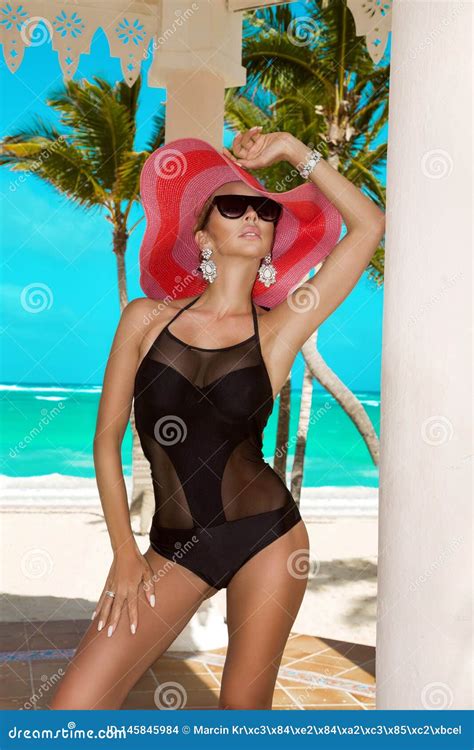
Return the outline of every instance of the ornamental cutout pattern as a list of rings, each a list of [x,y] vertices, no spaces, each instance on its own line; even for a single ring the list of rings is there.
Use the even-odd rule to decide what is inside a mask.
[[[112,56],[119,58],[124,79],[131,87],[138,76],[144,59],[157,48],[154,40],[153,51],[149,52],[150,41],[161,37],[166,39],[167,29],[162,29],[162,19],[165,10],[168,18],[181,12],[172,0],[155,0],[149,3],[138,0],[88,0],[31,0],[26,3],[0,0],[0,34],[5,62],[12,74],[18,70],[23,60],[25,47],[34,47],[49,43],[58,54],[61,69],[65,79],[71,79],[77,69],[80,55],[89,53],[92,39],[99,28],[106,34]],[[368,51],[375,63],[379,62],[385,51],[391,22],[392,0],[347,0],[347,4],[354,17],[357,34],[366,38]],[[217,9],[221,13],[243,13],[242,7],[247,4],[238,0],[213,0],[216,7],[206,4],[197,8],[199,12],[209,14],[209,26],[213,27],[212,13]],[[192,31],[192,21],[188,20],[190,28],[181,27],[185,47],[189,40],[187,32]]]

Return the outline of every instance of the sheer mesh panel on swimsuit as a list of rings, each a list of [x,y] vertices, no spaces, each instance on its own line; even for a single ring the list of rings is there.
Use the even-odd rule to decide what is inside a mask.
[[[254,334],[230,346],[214,349],[207,349],[187,343],[167,327],[180,315],[182,329],[186,315],[184,306],[157,337],[138,369],[135,384],[135,412],[137,429],[144,452],[150,463],[156,504],[153,526],[179,529],[212,526],[277,509],[292,501],[292,497],[283,481],[262,458],[262,432],[273,407],[272,388],[261,352],[256,311],[253,306]]]

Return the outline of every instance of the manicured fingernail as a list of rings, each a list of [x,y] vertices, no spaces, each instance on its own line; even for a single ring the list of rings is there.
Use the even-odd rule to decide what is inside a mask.
[[[103,626],[103,622],[101,619],[98,624],[98,630],[99,632],[102,628]]]
[[[94,609],[94,613],[93,611],[91,618],[93,621],[96,615],[96,611]]]
[[[155,596],[153,593],[150,597],[150,602],[152,607],[155,607]]]
[[[132,623],[131,626],[131,630],[132,634],[135,634],[136,630],[136,627],[134,623]]]
[[[107,632],[107,636],[110,637],[112,634],[114,629],[113,625],[110,625]]]

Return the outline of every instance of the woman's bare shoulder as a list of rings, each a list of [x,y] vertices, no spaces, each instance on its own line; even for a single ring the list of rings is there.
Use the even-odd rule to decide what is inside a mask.
[[[176,312],[193,298],[169,299],[156,300],[146,297],[140,297],[128,302],[122,312],[120,324],[126,334],[138,333],[142,337],[146,332],[155,330],[155,327],[159,327],[165,325]]]

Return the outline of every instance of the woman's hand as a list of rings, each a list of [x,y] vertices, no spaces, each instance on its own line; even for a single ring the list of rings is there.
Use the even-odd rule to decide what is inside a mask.
[[[126,601],[131,631],[135,635],[138,623],[138,606],[137,606],[139,586],[143,585],[147,599],[151,606],[155,607],[155,599],[153,575],[153,571],[146,558],[142,555],[137,547],[128,547],[114,554],[114,558],[108,574],[106,582],[95,611],[92,616],[92,620],[98,617],[98,630],[101,630],[109,621],[108,636],[112,636],[117,624]],[[115,598],[106,595],[105,591],[111,591],[115,593]]]
[[[260,133],[261,126],[256,126],[235,136],[232,146],[233,153],[224,147],[222,152],[233,161],[243,167],[252,169],[266,167],[284,160],[293,163],[296,153],[301,158],[302,151],[310,150],[289,132]]]

